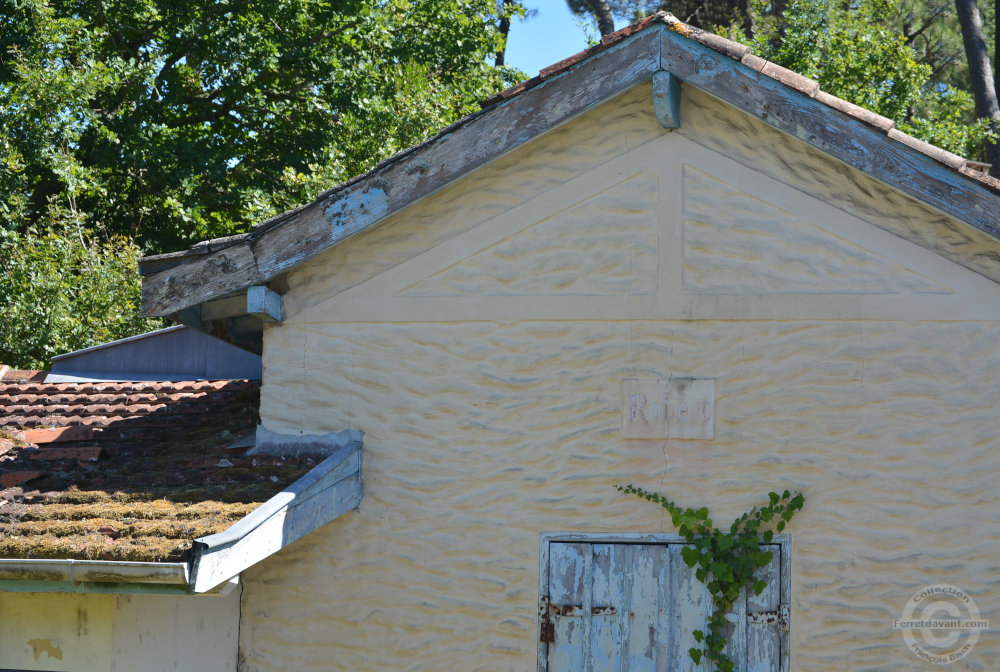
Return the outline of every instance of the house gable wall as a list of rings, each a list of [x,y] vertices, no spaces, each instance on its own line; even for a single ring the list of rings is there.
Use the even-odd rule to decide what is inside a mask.
[[[999,358],[996,242],[695,91],[684,89],[680,131],[666,133],[655,124],[648,86],[642,86],[458,182],[289,274],[285,323],[266,330],[261,418],[272,431],[365,430],[365,500],[358,512],[345,516],[247,572],[241,638],[245,670],[326,669],[334,659],[343,669],[532,669],[537,649],[538,541],[540,532],[670,532],[673,527],[662,509],[618,494],[612,485],[626,482],[661,491],[686,506],[709,506],[719,524],[762,502],[768,490],[802,489],[808,502],[792,526],[792,669],[869,669],[917,661],[892,623],[917,588],[949,582],[971,594],[985,615],[1000,606],[988,580],[993,568],[996,452]],[[714,379],[714,439],[623,439],[623,379]],[[984,638],[967,660],[986,666],[1000,651]]]

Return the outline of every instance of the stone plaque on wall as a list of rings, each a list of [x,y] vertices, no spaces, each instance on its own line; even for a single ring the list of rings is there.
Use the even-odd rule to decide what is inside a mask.
[[[674,378],[670,379],[622,379],[622,435],[627,439],[714,439],[714,427],[715,380],[711,379]]]

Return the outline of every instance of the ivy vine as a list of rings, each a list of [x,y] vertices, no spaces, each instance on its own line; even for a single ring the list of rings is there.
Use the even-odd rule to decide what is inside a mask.
[[[693,635],[702,648],[692,647],[688,654],[697,665],[705,658],[720,672],[732,672],[736,664],[724,653],[726,642],[725,632],[726,618],[744,589],[759,596],[766,586],[766,580],[754,577],[756,570],[766,566],[774,556],[771,552],[760,550],[760,543],[770,543],[775,531],[780,532],[804,504],[804,495],[786,490],[781,494],[770,492],[768,505],[754,508],[735,519],[727,532],[714,527],[707,508],[683,508],[659,494],[628,484],[614,486],[621,492],[638,496],[660,505],[669,511],[674,526],[689,545],[681,549],[682,558],[689,567],[696,567],[695,577],[707,586],[713,601],[713,611],[709,618],[706,631],[696,630]]]

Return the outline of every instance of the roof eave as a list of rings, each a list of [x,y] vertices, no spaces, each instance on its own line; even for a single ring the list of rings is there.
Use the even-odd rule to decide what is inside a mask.
[[[659,40],[662,24],[629,36],[522,93],[457,122],[433,138],[380,164],[377,168],[322,195],[316,202],[280,217],[273,225],[262,226],[240,240],[226,240],[224,245],[206,253],[189,253],[143,261],[143,313],[152,316],[176,316],[185,310],[254,285],[262,285],[346,239],[366,229],[459,178],[571,120],[611,98],[650,78],[659,67]]]
[[[359,506],[362,498],[361,463],[361,442],[353,441],[338,448],[328,457],[293,484],[223,532],[198,539],[194,541],[190,586],[192,592],[201,593],[213,590],[251,566],[272,555],[291,543]]]
[[[325,193],[315,202],[279,216],[245,236],[204,243],[198,250],[143,261],[143,312],[149,315],[168,315],[177,319],[205,304],[255,285],[262,285],[451,182],[663,71],[733,106],[859,170],[998,239],[1000,230],[994,213],[1000,211],[1000,182],[976,170],[967,160],[899,132],[892,121],[821,91],[817,82],[754,55],[748,47],[691,27],[662,12],[614,35],[614,39],[545,70],[546,76],[534,78],[496,96],[497,103],[446,128],[441,134],[380,164],[377,168]]]
[[[336,448],[328,457],[298,480],[223,532],[194,540],[192,562],[138,562],[62,559],[0,559],[0,592],[59,592],[171,594],[227,594],[244,570],[279,551],[291,543],[359,506],[362,498],[361,463],[361,442],[352,440]]]

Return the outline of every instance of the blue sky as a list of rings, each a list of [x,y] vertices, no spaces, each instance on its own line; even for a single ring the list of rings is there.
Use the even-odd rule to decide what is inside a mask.
[[[577,18],[569,10],[565,0],[521,0],[528,10],[536,10],[535,14],[523,21],[516,19],[512,22],[506,53],[506,63],[522,70],[530,77],[536,75],[540,69],[587,48],[587,38]]]

